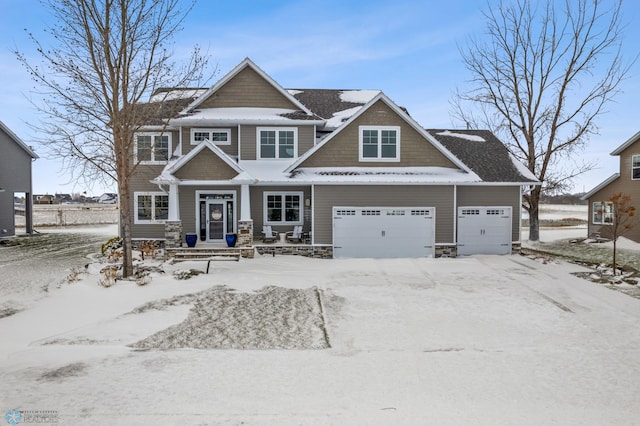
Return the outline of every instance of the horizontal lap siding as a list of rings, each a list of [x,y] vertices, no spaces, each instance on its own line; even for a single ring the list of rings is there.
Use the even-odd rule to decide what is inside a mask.
[[[32,159],[30,155],[11,138],[4,131],[0,130],[0,187],[5,191],[0,193],[0,237],[15,234],[14,198],[14,192],[23,192],[31,196],[31,175]],[[5,234],[3,230],[7,231]]]
[[[591,235],[595,233],[600,233],[602,237],[610,238],[609,225],[593,224],[593,202],[604,202],[609,200],[611,196],[617,193],[623,193],[631,196],[631,205],[634,205],[639,212],[640,210],[640,181],[635,181],[630,178],[631,169],[630,156],[629,158],[627,171],[621,169],[621,177],[617,179],[589,198],[588,213],[588,226],[587,235]],[[636,214],[634,225],[624,236],[635,241],[640,242],[640,220]],[[628,172],[627,176],[622,176],[624,172]]]
[[[158,186],[149,182],[150,180],[155,178],[160,174],[165,165],[137,165],[135,178],[130,179],[129,183],[130,187],[131,216],[134,220],[132,222],[132,237],[138,239],[142,238],[155,239],[164,239],[164,224],[135,224],[135,204],[136,202],[134,192],[160,192]]]
[[[333,206],[376,207],[436,207],[436,244],[454,243],[453,232],[454,217],[453,202],[453,187],[443,186],[402,186],[398,185],[354,186],[350,185],[340,186],[316,185],[314,192],[314,243],[319,244],[332,244]]]
[[[264,223],[264,192],[304,192],[303,200],[304,220],[303,230],[310,232],[311,228],[310,211],[306,211],[308,208],[304,204],[304,199],[310,199],[311,195],[311,191],[310,187],[286,186],[260,186],[260,187],[250,187],[251,215],[253,220],[254,232],[254,236],[261,236]],[[293,225],[283,225],[281,226],[273,226],[273,230],[277,232],[285,232],[293,230]]]
[[[521,216],[520,193],[520,186],[458,186],[457,203],[459,207],[472,206],[512,206],[512,241],[520,241],[520,224]]]

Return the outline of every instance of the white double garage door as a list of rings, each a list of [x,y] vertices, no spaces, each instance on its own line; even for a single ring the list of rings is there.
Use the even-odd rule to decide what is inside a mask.
[[[436,212],[434,207],[333,207],[333,253],[335,258],[392,258],[415,257],[433,257],[435,253]],[[511,252],[511,207],[459,207],[458,212],[457,241],[458,255],[485,254],[507,254]]]

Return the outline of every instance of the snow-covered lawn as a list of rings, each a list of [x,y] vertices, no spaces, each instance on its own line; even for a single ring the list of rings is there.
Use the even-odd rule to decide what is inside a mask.
[[[165,274],[155,274],[151,283],[141,287],[132,282],[119,282],[109,289],[98,286],[95,274],[62,287],[19,313],[0,319],[0,384],[0,410],[56,410],[60,424],[76,425],[295,424],[391,424],[570,425],[637,424],[640,413],[638,398],[640,390],[640,301],[570,275],[585,268],[564,263],[543,263],[517,256],[477,256],[457,259],[321,260],[292,256],[263,257],[237,262],[216,262],[209,274],[177,281],[173,271],[204,268],[204,261],[163,266]],[[129,346],[155,334],[157,343],[178,336],[165,330],[175,327],[185,333],[189,326],[206,327],[190,308],[208,301],[212,304],[198,308],[216,321],[230,321],[234,316],[213,311],[215,293],[222,291],[242,306],[241,328],[225,327],[229,334],[244,332],[256,343],[270,337],[263,310],[285,314],[292,306],[311,319],[298,332],[311,335],[309,347],[320,340],[318,329],[324,328],[329,349],[140,349]]]

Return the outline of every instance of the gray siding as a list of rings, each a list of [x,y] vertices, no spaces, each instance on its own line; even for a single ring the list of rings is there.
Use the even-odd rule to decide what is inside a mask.
[[[178,178],[184,180],[228,180],[234,178],[238,173],[208,148],[205,148],[193,158],[185,164],[177,171],[173,174]]]
[[[520,226],[521,216],[520,193],[520,186],[458,186],[457,191],[457,201],[458,207],[473,206],[485,207],[496,206],[508,206],[512,207],[512,241],[520,241]]]
[[[241,136],[241,147],[240,147],[242,160],[257,160],[257,127],[297,127],[295,126],[288,126],[284,122],[282,126],[265,126],[243,125],[240,130]],[[302,156],[303,154],[314,146],[315,136],[315,130],[314,126],[297,126],[298,132],[298,156]]]
[[[159,192],[160,190],[157,185],[148,182],[159,175],[163,169],[165,165],[138,165],[136,169],[136,174],[130,181],[130,190],[131,214],[133,219],[132,226],[132,238],[139,239],[164,239],[164,224],[135,224],[135,192]]]
[[[7,134],[0,128],[0,188],[4,189],[4,192],[0,192],[0,237],[15,235],[14,196],[14,192],[24,192],[31,198],[31,192],[32,180],[31,169],[32,157]]]
[[[452,186],[402,186],[398,185],[354,186],[349,185],[339,186],[315,185],[314,204],[313,206],[315,224],[314,233],[314,244],[332,244],[333,206],[339,206],[412,207],[436,207],[436,244],[454,243],[453,229],[454,221],[454,192]]]
[[[607,201],[616,193],[628,194],[631,198],[631,204],[636,207],[636,211],[640,211],[640,180],[632,180],[632,155],[640,155],[640,140],[638,140],[623,151],[620,155],[620,177],[615,180],[589,198],[588,221],[588,231],[587,235],[598,233],[606,237],[610,236],[609,225],[593,224],[593,203]],[[640,241],[640,219],[637,214],[633,226],[624,236],[639,243]]]
[[[258,237],[262,236],[262,228],[264,224],[264,192],[274,191],[275,192],[285,192],[289,191],[304,192],[304,199],[311,199],[311,190],[309,186],[305,187],[296,186],[292,187],[288,186],[259,186],[250,188],[251,214],[253,220],[254,230],[254,236]],[[303,205],[304,213],[304,220],[303,231],[311,231],[311,213],[310,208]],[[285,232],[293,230],[293,226],[286,225],[284,226],[274,226],[273,230],[277,232]]]
[[[450,160],[414,129],[402,118],[383,102],[379,101],[372,106],[353,122],[301,164],[300,167],[345,167],[362,166],[371,167],[434,166],[452,168],[457,168]],[[401,126],[400,143],[400,162],[359,162],[359,129],[360,125]]]
[[[298,110],[299,108],[286,97],[251,68],[247,67],[241,71],[223,86],[218,89],[212,96],[201,104],[198,108],[218,108],[241,107],[253,107],[276,108],[291,109]]]

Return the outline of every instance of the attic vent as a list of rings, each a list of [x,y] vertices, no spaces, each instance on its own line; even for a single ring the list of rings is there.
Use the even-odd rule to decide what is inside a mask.
[[[362,216],[380,216],[381,212],[380,210],[362,210],[361,213]]]

